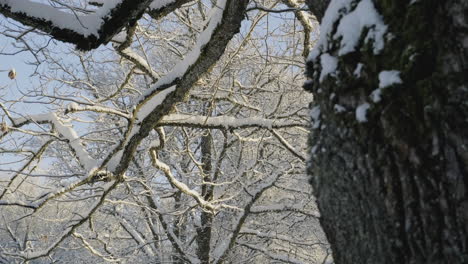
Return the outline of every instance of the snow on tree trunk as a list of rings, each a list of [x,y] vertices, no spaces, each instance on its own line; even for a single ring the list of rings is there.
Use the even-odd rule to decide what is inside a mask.
[[[464,0],[395,0],[332,0],[322,21],[320,40],[309,58],[307,74],[310,79],[304,87],[315,95],[311,113],[314,123],[310,138],[311,155],[309,171],[322,215],[321,222],[332,246],[335,263],[468,263],[468,221],[468,21],[468,2]]]

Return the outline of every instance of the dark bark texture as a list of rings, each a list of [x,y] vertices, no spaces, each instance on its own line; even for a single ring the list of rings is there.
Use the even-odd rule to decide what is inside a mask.
[[[210,264],[210,246],[212,234],[213,214],[210,212],[202,211],[200,217],[200,225],[197,229],[197,238],[196,236],[197,244],[197,255],[200,260],[201,264]],[[212,136],[208,133],[207,135],[203,135],[201,141],[202,168],[203,168],[202,174],[203,182],[207,183],[212,181],[211,177],[212,169]],[[213,186],[208,184],[202,184],[202,195],[204,199],[208,201],[212,201],[214,193]]]
[[[374,5],[388,27],[383,50],[376,55],[373,51],[372,42],[366,42],[367,29],[363,31],[356,51],[338,57],[339,39],[331,40],[325,51],[339,59],[336,73],[319,82],[321,68],[320,57],[308,63],[307,74],[311,81],[304,87],[314,93],[313,107],[320,107],[320,114],[310,135],[311,155],[309,171],[322,215],[321,222],[331,244],[336,263],[468,263],[468,25],[468,0],[429,0],[421,1],[399,0],[373,0]],[[395,84],[382,90],[381,102],[373,103],[369,96],[379,85],[379,73],[385,70],[399,70],[402,84]],[[367,122],[357,122],[355,113],[357,106],[368,101]],[[353,73],[358,63],[364,64],[359,78]],[[336,111],[336,105],[342,106],[347,111]],[[359,1],[352,1],[351,11],[356,5]]]
[[[320,23],[322,19],[329,3],[330,3],[330,0],[307,0],[307,6],[308,4],[310,10],[315,16]]]

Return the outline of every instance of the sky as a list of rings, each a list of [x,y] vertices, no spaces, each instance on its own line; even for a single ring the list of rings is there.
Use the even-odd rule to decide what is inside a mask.
[[[17,100],[22,97],[22,93],[30,89],[39,85],[39,80],[38,76],[33,76],[36,67],[29,63],[34,62],[34,58],[30,52],[26,52],[14,53],[19,50],[14,46],[23,44],[14,40],[13,38],[6,37],[1,33],[11,34],[11,35],[19,33],[4,32],[4,31],[0,33],[0,102],[8,108],[13,104],[15,104],[14,110],[21,112],[23,114],[37,114],[45,111],[43,106],[36,104],[31,104],[25,105],[21,103],[14,103],[15,100]],[[2,172],[1,170],[15,169],[20,165],[16,163],[12,163],[12,161],[16,160],[13,155],[0,155],[0,180],[8,173]],[[17,74],[15,79],[11,80],[8,76],[8,72],[14,68]],[[0,110],[0,122],[4,122],[9,123],[6,116],[2,110]],[[0,25],[6,25],[11,26],[11,23],[1,16],[0,17]],[[7,148],[7,145],[1,144],[0,148]],[[5,29],[1,26],[0,31]]]
[[[5,55],[15,50],[11,48],[14,44],[13,39],[8,38],[0,34],[0,102],[8,107],[10,100],[21,97],[20,90],[32,85],[35,79],[29,76],[35,71],[31,66],[27,64],[27,61],[31,61],[32,56],[25,52],[13,55]],[[14,168],[11,163],[12,157],[8,155],[0,155],[0,169],[7,169]],[[11,69],[15,69],[17,73],[16,79],[12,80],[8,77],[8,73]],[[2,111],[0,115],[0,123],[5,121],[6,117]],[[0,17],[0,25],[6,22],[4,18]],[[0,175],[4,174],[2,171]],[[2,145],[1,147],[6,147]]]
[[[1,35],[0,36],[0,70],[3,72],[0,72],[0,87],[2,87],[0,91],[2,98],[17,98],[20,94],[17,90],[31,85],[36,81],[31,76],[34,71],[34,67],[27,64],[28,61],[32,61],[32,56],[25,52],[13,55],[5,55],[2,53],[7,53],[12,50],[7,48],[11,46],[12,41]],[[8,70],[15,69],[17,73],[17,76],[15,80],[10,80],[8,77]],[[0,22],[2,19],[0,17]]]

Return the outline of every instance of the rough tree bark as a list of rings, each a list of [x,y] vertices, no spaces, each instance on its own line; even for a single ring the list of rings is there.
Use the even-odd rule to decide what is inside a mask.
[[[315,15],[319,22],[321,22],[327,7],[330,2],[330,0],[307,0],[307,5],[308,5],[311,12]]]
[[[307,66],[307,74],[311,81],[304,87],[314,93],[314,101],[312,105],[315,130],[310,134],[311,156],[309,171],[322,215],[321,222],[331,244],[336,263],[468,263],[468,85],[468,2],[464,0],[429,0],[421,1],[399,0],[371,0],[373,5],[388,27],[384,38],[385,46],[376,54],[371,40],[366,37],[373,26],[364,27],[355,51],[339,56],[341,38],[333,38],[340,21],[360,3],[368,0],[343,0],[350,3],[348,10],[342,8],[340,18],[332,24],[328,43]],[[379,72],[397,70],[402,83],[395,83],[381,90],[381,99],[373,101],[370,96],[379,86]],[[320,81],[324,53],[336,58],[337,70]],[[366,102],[369,108],[365,112],[367,121],[357,121],[356,108]],[[358,62],[362,64],[361,73],[357,73]],[[327,19],[328,11],[322,21]],[[318,1],[307,1],[311,4]]]
[[[207,264],[211,263],[210,256],[210,246],[212,234],[213,214],[209,212],[204,211],[200,213],[200,225],[197,229],[197,254],[202,264]],[[209,133],[202,136],[201,141],[202,169],[203,167],[202,176],[203,181],[202,188],[202,195],[205,200],[209,201],[213,200],[213,189],[211,185],[205,184],[212,181],[211,177],[212,169],[212,138]]]

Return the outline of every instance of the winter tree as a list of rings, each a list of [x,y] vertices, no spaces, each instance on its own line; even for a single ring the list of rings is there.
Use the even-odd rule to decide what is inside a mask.
[[[6,53],[25,51],[33,55],[38,80],[33,87],[14,87],[23,97],[11,98],[6,87],[2,99],[1,170],[0,212],[2,216],[0,260],[6,263],[30,261],[48,263],[57,261],[87,263],[114,262],[123,263],[321,263],[330,260],[327,242],[319,226],[319,217],[305,171],[306,142],[309,125],[308,104],[313,97],[301,88],[305,79],[303,71],[315,25],[305,7],[294,1],[266,1],[259,3],[244,1],[169,1],[137,4],[123,1],[78,3],[61,1],[46,3],[23,1],[2,4],[4,15],[16,19],[3,22],[3,36],[15,41]],[[76,50],[74,46],[57,43],[52,39],[71,40],[80,49],[98,49],[86,52]],[[112,19],[119,16],[133,18],[129,20]]]
[[[467,263],[468,202],[466,185],[468,166],[467,135],[467,58],[467,16],[468,4],[462,0],[408,0],[394,1],[372,0],[307,0],[307,4],[321,25],[320,39],[309,57],[306,89],[314,93],[314,101],[310,108],[314,126],[309,140],[311,154],[309,171],[322,214],[321,221],[333,249],[336,263]],[[187,1],[134,1],[121,1],[121,5],[104,7],[112,16],[97,26],[91,18],[89,26],[63,22],[76,20],[71,15],[67,18],[45,17],[10,1],[0,1],[3,14],[25,24],[48,33],[57,39],[76,44],[79,49],[91,49],[109,41],[125,27],[134,23],[149,5],[153,5],[156,15],[165,13]],[[145,129],[137,129],[121,146],[123,167],[119,166],[111,172],[118,177],[130,162],[125,154],[135,152]],[[221,43],[225,38],[216,39],[216,32],[223,31],[223,37],[235,31],[237,21],[219,24],[211,39]],[[229,1],[225,14],[235,13],[229,7],[242,4],[238,1]],[[255,8],[266,10],[270,9],[261,2],[254,2]],[[147,115],[154,121],[158,116],[154,111]],[[217,59],[222,51],[218,50],[211,58]],[[195,71],[199,63],[188,70]],[[179,78],[178,85],[186,79]],[[173,92],[168,98],[176,97]]]

